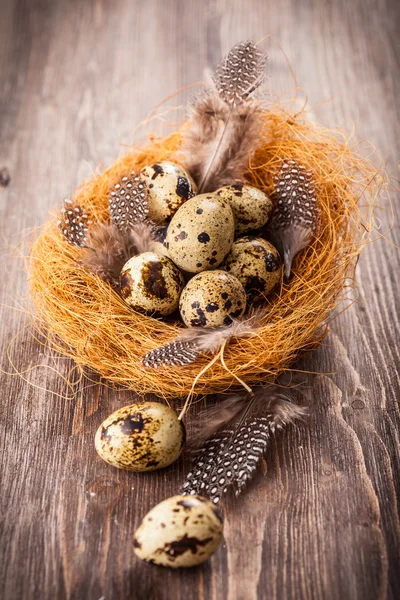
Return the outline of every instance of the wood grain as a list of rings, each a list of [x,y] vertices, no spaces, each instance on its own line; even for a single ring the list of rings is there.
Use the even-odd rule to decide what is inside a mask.
[[[157,0],[108,2],[104,0],[0,0],[0,169],[7,166],[12,180],[0,190],[2,247],[1,303],[2,370],[13,372],[11,361],[24,376],[2,374],[1,446],[3,457],[1,492],[1,589],[5,600],[32,598],[94,600],[128,599],[315,599],[368,600],[400,598],[400,527],[398,510],[400,473],[399,412],[399,254],[391,242],[399,242],[399,202],[382,196],[378,213],[382,233],[391,232],[368,248],[358,264],[358,302],[333,322],[330,336],[319,350],[305,357],[298,367],[320,374],[310,377],[304,401],[310,408],[307,421],[277,437],[268,453],[266,475],[259,474],[246,494],[225,506],[225,543],[209,563],[197,569],[175,572],[138,563],[132,552],[132,535],[143,514],[155,503],[176,492],[188,466],[181,462],[162,472],[140,476],[111,469],[96,456],[92,442],[96,428],[111,411],[133,400],[130,391],[113,392],[97,382],[82,382],[70,362],[41,346],[28,332],[26,315],[18,309],[26,304],[27,284],[23,263],[14,247],[24,235],[44,221],[49,210],[101,164],[107,165],[140,136],[134,129],[159,102],[180,88],[202,78],[204,66],[211,66],[237,40],[273,34],[285,50],[301,87],[307,92],[309,104],[325,123],[352,128],[379,148],[392,170],[399,156],[399,4],[390,0],[283,0],[279,3],[259,0]],[[270,87],[277,95],[294,87],[283,53],[270,37],[265,43],[270,55]],[[177,106],[185,101],[188,92],[170,102]],[[166,117],[151,123],[162,131]],[[75,383],[74,398],[63,377]]]

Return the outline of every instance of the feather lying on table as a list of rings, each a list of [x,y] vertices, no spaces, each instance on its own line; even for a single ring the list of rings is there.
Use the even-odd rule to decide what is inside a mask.
[[[121,229],[113,223],[106,223],[93,226],[88,233],[86,244],[79,258],[79,264],[88,271],[98,276],[102,279],[114,285],[118,285],[119,281],[119,276],[123,266],[133,255],[152,250],[154,227],[152,223],[146,222],[140,222],[132,225],[130,229]]]
[[[267,58],[252,42],[246,41],[234,46],[213,74],[213,88],[208,89],[191,103],[190,110],[190,118],[188,126],[184,134],[179,156],[199,186],[199,193],[211,192],[224,185],[242,182],[249,165],[250,156],[259,143],[262,109],[260,104],[254,98],[254,93],[264,81]]]
[[[203,424],[192,436],[192,446],[200,447],[191,469],[181,490],[183,494],[198,494],[208,496],[214,503],[218,503],[222,495],[232,486],[238,496],[253,476],[261,458],[265,455],[271,436],[278,430],[307,414],[305,409],[290,402],[275,385],[270,388],[263,388],[256,391],[253,396],[242,394],[230,398],[203,412],[200,417]]]
[[[248,337],[255,334],[260,326],[262,320],[265,315],[265,309],[256,309],[250,315],[234,320],[231,325],[211,328],[200,328],[194,327],[185,329],[171,342],[149,352],[141,359],[144,366],[154,368],[179,365],[181,366],[189,364],[195,361],[201,353],[215,354],[221,347],[223,343],[227,343],[234,338]]]

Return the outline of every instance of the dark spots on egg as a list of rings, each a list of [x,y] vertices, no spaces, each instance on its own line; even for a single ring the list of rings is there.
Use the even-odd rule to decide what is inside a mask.
[[[213,250],[211,254],[213,255],[211,256],[216,256],[218,254],[217,250]]]
[[[203,214],[204,210],[203,212],[203,209],[199,208],[196,210],[196,214]]]
[[[210,543],[214,539],[211,537],[201,540],[196,537],[189,537],[186,533],[183,537],[175,541],[169,543],[164,545],[164,551],[168,556],[172,557],[176,557],[181,555],[189,551],[195,555],[198,551],[199,547],[203,547]]]
[[[145,289],[149,295],[157,298],[164,299],[168,296],[168,291],[165,279],[163,273],[163,264],[159,261],[150,261],[146,263],[143,269],[143,283]]]
[[[232,305],[232,302],[229,298],[224,304],[224,309],[228,311],[231,309]]]
[[[198,262],[197,264],[196,262],[196,267],[199,268],[203,267],[202,266],[202,263]]]
[[[211,313],[216,311],[219,310],[219,306],[216,302],[212,302],[208,304],[207,304],[206,308],[206,312],[207,312]]]
[[[163,176],[164,175],[164,171],[161,165],[156,163],[152,165],[152,168],[154,172],[151,178],[153,180],[155,180],[159,175]]]
[[[196,309],[200,307],[200,302],[198,301],[196,301],[192,303],[191,306],[194,309]]]
[[[221,295],[222,299],[224,299],[224,300],[228,298],[228,293],[226,292],[222,292]]]
[[[121,296],[125,299],[129,297],[131,293],[133,282],[132,278],[129,273],[128,271],[124,271],[121,273],[120,280],[120,292]]]
[[[210,241],[210,237],[208,233],[204,232],[203,232],[199,234],[197,239],[198,239],[199,242],[205,244],[209,242]]]
[[[146,465],[147,468],[155,468],[159,465],[159,461],[152,460],[147,462]]]
[[[240,308],[237,309],[237,310],[231,313],[230,312],[230,316],[234,318],[238,318],[242,313],[242,309]]]
[[[213,265],[218,261],[214,258],[210,258],[209,260],[208,258],[208,263],[211,265]]]
[[[273,272],[281,268],[282,262],[279,256],[268,252],[266,252],[264,258],[266,269],[269,272]]]
[[[178,180],[176,188],[176,193],[178,196],[187,200],[194,195],[190,184],[187,178],[186,177],[178,176]]]
[[[136,432],[141,433],[145,426],[145,421],[140,412],[135,414],[131,414],[127,416],[124,420],[120,422],[120,428],[122,433],[127,435],[131,435]]]
[[[101,432],[101,438],[102,440],[108,442],[109,444],[112,440],[113,439],[108,427],[102,427]]]
[[[232,318],[229,316],[225,316],[224,321],[223,320],[224,325],[228,325],[227,326],[232,324]]]
[[[233,184],[232,187],[235,191],[240,192],[242,192],[244,185],[245,184]],[[240,193],[239,195],[241,195]]]
[[[201,308],[197,308],[196,311],[197,317],[191,319],[191,325],[194,327],[204,327],[207,323],[207,318],[204,312]]]
[[[176,237],[175,235],[175,241],[181,240],[185,240],[188,237],[186,232],[185,231],[181,231]]]

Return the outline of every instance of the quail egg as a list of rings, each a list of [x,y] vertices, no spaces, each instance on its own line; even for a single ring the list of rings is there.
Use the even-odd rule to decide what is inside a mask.
[[[279,253],[273,245],[267,241],[261,238],[249,236],[245,236],[237,240],[233,245],[231,251],[228,255],[224,264],[226,271],[234,276],[241,282],[251,300],[258,296],[269,294],[281,279],[283,267]]]
[[[167,243],[168,253],[172,260],[182,269],[188,272],[195,273],[216,268],[220,265],[231,248],[234,238],[234,220],[233,213],[228,201],[221,199],[214,194],[202,194],[191,199],[181,206],[172,219],[167,231]]]
[[[272,211],[273,205],[270,199],[267,195],[257,188],[246,184],[235,184],[222,187],[215,192],[218,196],[227,200],[232,208],[235,220],[235,234],[239,235],[248,231],[259,229],[267,222]]]
[[[179,305],[181,317],[187,327],[211,327],[231,324],[233,319],[242,315],[246,307],[246,293],[241,283],[236,277],[221,270],[205,271],[194,276],[187,284],[182,293]]]
[[[125,302],[137,311],[150,313],[154,316],[165,316],[174,312],[178,307],[180,295],[184,285],[184,279],[179,270],[168,257],[158,255],[153,252],[146,252],[131,258],[124,266],[120,275],[120,293]]]
[[[190,175],[179,165],[171,162],[163,161],[146,166],[140,171],[139,176],[144,180],[147,185],[149,208],[149,217],[156,222],[161,224],[169,222],[179,207],[196,193],[196,186]]]
[[[166,237],[168,226],[162,226],[155,229],[153,236],[153,241],[151,245],[152,251],[158,255],[163,256],[168,256],[168,252],[166,244]]]
[[[179,495],[169,498],[156,505],[144,518],[141,524],[135,533],[133,545],[135,554],[141,559],[150,563],[174,568],[195,566],[207,560],[217,549],[221,542],[223,534],[223,523],[219,509],[207,499],[196,495],[188,496]]]
[[[166,405],[155,402],[143,402],[130,405],[120,409],[111,414],[100,426],[95,437],[95,448],[101,458],[106,462],[118,468],[133,471],[151,471],[165,467],[171,464],[180,456],[185,440],[185,432],[183,424],[178,418],[174,410]]]

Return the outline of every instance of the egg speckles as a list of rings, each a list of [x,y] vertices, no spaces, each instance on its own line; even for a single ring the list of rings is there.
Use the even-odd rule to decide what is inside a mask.
[[[246,293],[240,281],[235,277],[223,271],[205,271],[198,274],[190,280],[182,292],[179,307],[182,319],[187,327],[210,327],[231,324],[233,319],[242,315],[246,307]]]
[[[208,500],[200,496],[185,496],[179,495],[167,499],[155,506],[144,518],[135,535],[133,544],[135,554],[141,559],[150,563],[174,568],[195,566],[207,560],[217,549],[222,539],[223,533],[223,523],[219,510]]]
[[[234,238],[234,219],[232,209],[227,201],[219,198],[214,194],[202,194],[191,199],[181,206],[172,219],[167,231],[167,241],[168,253],[172,260],[182,269],[191,273],[195,273],[216,268],[220,265],[231,248]]]
[[[178,420],[176,413],[169,407],[160,403],[150,402],[136,403],[120,409],[111,414],[100,426],[95,436],[95,448],[102,459],[113,466],[126,470],[137,471],[150,471],[165,467],[175,461],[181,453],[185,439],[185,431],[182,422]]]
[[[166,237],[168,226],[163,226],[157,228],[154,233],[153,237],[153,241],[151,245],[152,251],[159,255],[164,256],[168,256],[168,252],[166,244]]]
[[[156,316],[165,316],[171,314],[177,309],[180,295],[184,285],[184,280],[181,273],[168,257],[158,255],[152,252],[146,252],[133,257],[124,265],[120,277],[120,293],[126,303],[136,310],[152,314]]]
[[[149,217],[160,224],[169,222],[179,207],[196,193],[196,187],[193,181],[189,175],[181,166],[171,162],[163,161],[164,162],[154,163],[145,167],[140,171],[139,175],[147,186],[149,209]]]
[[[260,228],[266,224],[272,211],[273,205],[269,197],[259,189],[249,185],[239,184],[235,185],[230,185],[220,188],[215,192],[218,196],[227,200],[232,208],[235,220],[235,230],[237,236],[248,231],[253,231]]]
[[[232,249],[225,261],[225,270],[239,279],[251,300],[258,296],[269,294],[274,288],[280,280],[282,275],[282,262],[278,252],[274,246],[264,239],[255,237],[246,236],[239,239],[233,244]]]

